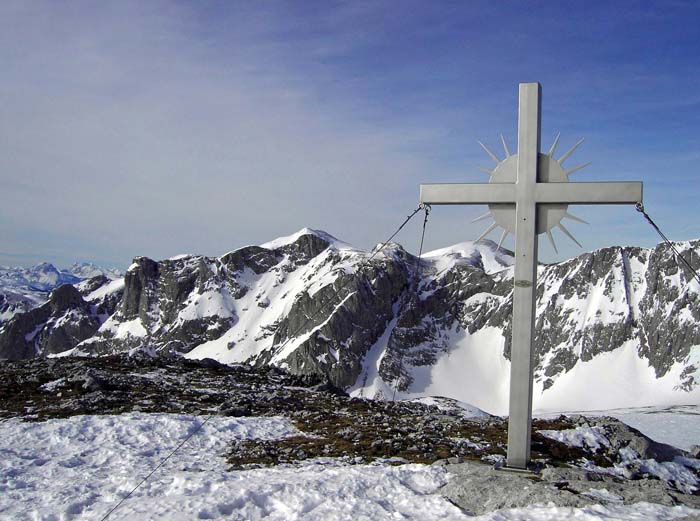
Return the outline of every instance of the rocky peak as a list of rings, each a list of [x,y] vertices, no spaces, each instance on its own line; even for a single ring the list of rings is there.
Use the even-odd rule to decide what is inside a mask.
[[[21,359],[58,353],[69,349],[95,334],[101,323],[91,304],[85,301],[78,290],[74,286],[67,284],[55,289],[51,294],[48,302],[39,307],[15,316],[4,325],[0,337],[0,359]]]
[[[50,304],[51,310],[53,314],[72,308],[76,308],[87,305],[76,287],[69,284],[64,284],[53,290],[50,295],[48,303]]]

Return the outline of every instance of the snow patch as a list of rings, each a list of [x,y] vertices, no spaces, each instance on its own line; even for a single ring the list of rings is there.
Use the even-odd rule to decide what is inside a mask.
[[[339,249],[344,249],[348,248],[353,249],[350,245],[339,240],[327,232],[321,230],[317,230],[305,227],[293,234],[288,236],[280,237],[271,241],[261,244],[260,247],[268,249],[277,249],[294,243],[301,237],[305,235],[314,235],[337,247]]]
[[[94,301],[102,299],[108,295],[121,291],[124,287],[125,283],[124,278],[120,278],[114,280],[107,284],[105,284],[92,292],[85,297],[85,300],[90,301]]]
[[[432,397],[413,398],[410,401],[436,407],[441,411],[450,412],[458,412],[464,419],[473,418],[484,418],[491,417],[491,415],[480,409],[468,403],[444,397]]]
[[[558,430],[542,430],[537,431],[544,436],[570,446],[582,448],[588,448],[597,451],[602,447],[610,447],[609,441],[602,432],[601,427],[578,427],[574,429]]]
[[[508,268],[514,264],[514,258],[512,252],[504,249],[497,250],[497,245],[491,241],[467,241],[422,254],[422,259],[430,262],[438,274],[462,264],[480,267],[488,274],[496,273]]]
[[[147,331],[143,325],[141,319],[137,317],[129,321],[121,322],[117,322],[114,318],[110,318],[99,328],[99,332],[110,331],[115,338],[123,339],[129,337],[143,337],[147,335]]]

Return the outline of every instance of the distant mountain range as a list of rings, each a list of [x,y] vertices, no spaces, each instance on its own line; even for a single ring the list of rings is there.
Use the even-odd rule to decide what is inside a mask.
[[[391,244],[369,261],[372,252],[357,249],[322,231],[303,229],[295,234],[257,246],[247,246],[219,257],[181,256],[159,261],[137,256],[121,280],[101,275],[54,291],[48,302],[6,322],[0,331],[0,358],[20,358],[73,354],[97,355],[137,350],[179,353],[192,358],[213,358],[222,362],[281,366],[296,374],[319,374],[356,396],[393,398],[442,395],[468,402],[497,415],[507,412],[514,254],[489,241],[467,242],[425,254],[420,261],[397,244]],[[700,403],[700,285],[679,269],[667,245],[654,248],[610,247],[538,269],[534,408],[542,410],[579,410],[648,405]],[[700,270],[700,241],[676,243],[676,247]]]
[[[123,274],[119,270],[102,268],[90,263],[75,263],[67,269],[59,269],[49,263],[41,263],[30,267],[14,267],[0,266],[0,324],[12,318],[15,314],[28,311],[46,302],[52,290],[64,284],[75,284],[87,279],[101,275],[111,279],[122,278]]]

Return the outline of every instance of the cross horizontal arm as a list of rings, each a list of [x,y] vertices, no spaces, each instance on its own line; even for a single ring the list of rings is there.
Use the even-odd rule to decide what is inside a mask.
[[[585,204],[633,204],[642,202],[642,182],[604,182],[570,183],[537,183],[535,189],[535,203]]]
[[[424,184],[420,185],[420,203],[435,205],[442,204],[490,204],[507,203],[514,204],[516,200],[515,184],[509,183],[473,184],[475,183],[453,184],[448,183],[444,184]]]

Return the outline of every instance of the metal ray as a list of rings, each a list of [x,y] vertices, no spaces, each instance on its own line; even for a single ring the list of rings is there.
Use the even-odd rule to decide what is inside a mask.
[[[508,232],[505,228],[499,240],[496,251],[500,250],[501,247],[504,241],[508,234]]]
[[[551,230],[547,230],[546,232],[550,243],[557,254],[558,252],[558,250],[553,237]]]
[[[478,242],[479,241],[485,237],[498,226],[497,223],[493,222],[474,242]]]
[[[490,157],[499,165],[500,161],[497,156],[480,141],[477,141],[479,144]]]
[[[471,223],[475,223],[486,219],[493,216],[492,215],[490,211],[478,217],[471,221]]]
[[[560,165],[563,165],[564,161],[578,148],[578,146],[584,142],[584,138],[582,138],[567,152],[561,157],[558,161]]]
[[[502,133],[500,136],[502,141],[505,153],[507,158],[511,156],[511,154],[508,147],[505,139]]]
[[[565,173],[567,175],[571,174],[584,168],[590,165],[591,163],[592,162],[587,162],[589,163],[582,164],[570,169],[566,170]]]
[[[583,248],[582,246],[570,232],[566,229],[564,225],[560,222],[557,226],[574,242],[580,247]]]
[[[560,137],[560,133],[558,133],[549,151],[548,155],[551,157],[553,156],[557,147]]]
[[[585,224],[590,224],[590,223],[568,212],[566,212],[564,216],[565,217],[578,222]]]
[[[485,167],[478,165],[478,169],[483,172],[486,173],[491,176],[494,173],[493,170],[491,170]]]

